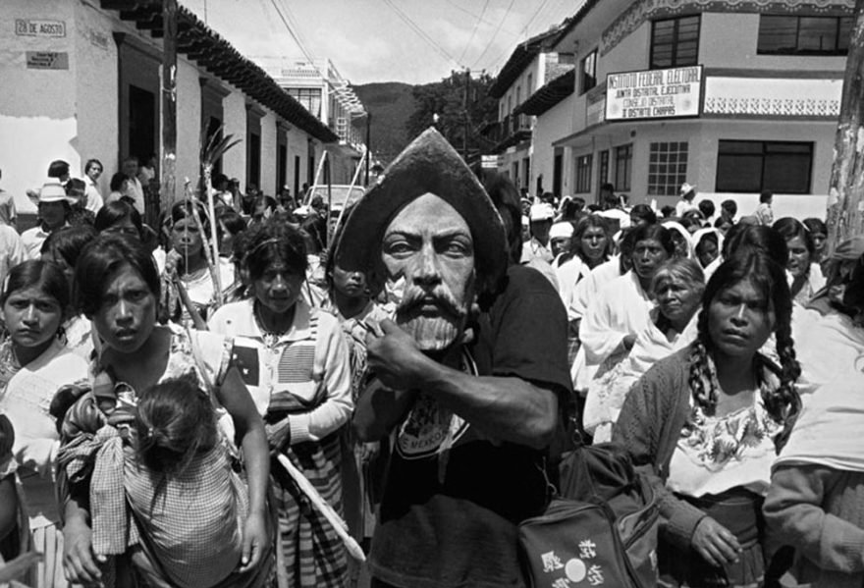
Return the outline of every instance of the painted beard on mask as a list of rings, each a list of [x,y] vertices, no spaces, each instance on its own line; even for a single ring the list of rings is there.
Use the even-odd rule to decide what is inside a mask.
[[[460,303],[446,286],[440,285],[429,292],[412,285],[405,285],[402,298],[396,310],[396,323],[414,338],[422,352],[438,352],[446,349],[455,342],[464,329],[470,303]]]

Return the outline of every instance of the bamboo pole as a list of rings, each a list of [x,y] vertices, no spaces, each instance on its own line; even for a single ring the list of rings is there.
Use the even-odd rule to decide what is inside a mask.
[[[323,169],[323,166],[328,154],[327,150],[323,151],[321,160],[319,163],[312,185],[307,193],[304,197],[303,205],[308,205],[311,200],[312,195],[315,191],[315,189],[319,184],[319,179]]]
[[[826,247],[826,255],[830,256],[839,243],[851,237],[864,234],[864,0],[857,0],[855,7],[855,22],[849,47],[843,86],[840,113],[835,139],[834,156],[829,187],[827,214],[828,237]]]

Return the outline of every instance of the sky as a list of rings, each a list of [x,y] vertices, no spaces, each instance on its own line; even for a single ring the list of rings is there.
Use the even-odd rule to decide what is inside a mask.
[[[485,70],[492,75],[497,74],[518,43],[546,30],[576,12],[583,0],[180,0],[181,4],[194,12],[214,30],[249,58],[282,56],[301,59],[307,54],[314,58],[329,58],[341,75],[353,85],[392,81],[417,84],[439,81],[448,76],[452,70],[469,68],[476,73]]]

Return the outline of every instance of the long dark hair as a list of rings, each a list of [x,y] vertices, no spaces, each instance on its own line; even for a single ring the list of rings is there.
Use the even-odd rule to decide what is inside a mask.
[[[580,219],[576,225],[571,241],[570,251],[568,252],[567,259],[577,256],[587,264],[588,260],[582,248],[581,241],[584,234],[589,228],[600,228],[603,232],[606,239],[606,245],[600,263],[608,261],[614,250],[614,240],[608,224],[604,218],[596,214],[589,214]]]
[[[744,281],[749,282],[772,305],[775,316],[775,329],[776,348],[780,363],[777,375],[780,381],[779,386],[773,390],[763,387],[762,397],[766,410],[776,421],[784,424],[784,430],[776,442],[779,449],[784,444],[801,408],[801,401],[795,383],[801,373],[801,367],[796,358],[791,330],[792,310],[792,300],[784,268],[771,259],[764,251],[752,250],[733,256],[720,265],[707,284],[698,321],[698,337],[694,345],[695,361],[691,362],[689,383],[695,402],[711,415],[715,412],[717,400],[716,390],[705,390],[703,383],[708,364],[707,354],[713,352],[713,343],[709,335],[708,324],[711,304],[720,293]]]
[[[106,233],[99,236],[87,244],[79,257],[75,272],[75,308],[91,318],[101,307],[107,280],[125,265],[138,272],[157,301],[160,296],[160,276],[153,257],[140,241],[123,235]]]
[[[63,272],[57,264],[38,259],[25,261],[13,267],[9,272],[0,295],[0,306],[4,305],[11,294],[19,290],[36,287],[44,294],[55,299],[63,312],[69,308],[70,298],[68,282]]]
[[[48,253],[55,253],[61,257],[70,268],[75,268],[78,259],[85,246],[91,241],[96,238],[97,234],[93,227],[86,225],[81,225],[73,227],[66,227],[51,233],[43,243],[39,253],[45,254]]]
[[[137,454],[140,462],[153,471],[170,476],[181,476],[198,456],[212,449],[218,443],[218,431],[214,408],[208,395],[198,387],[194,377],[185,376],[160,383],[147,389],[139,398],[135,423],[137,434]]]
[[[301,274],[305,274],[308,264],[305,241],[302,232],[297,228],[279,219],[271,218],[254,227],[249,229],[245,244],[248,251],[245,256],[244,263],[251,280],[260,279],[271,264],[277,260],[285,263],[291,271]]]
[[[95,230],[101,233],[107,230],[128,218],[133,225],[138,230],[139,238],[144,239],[142,218],[140,214],[132,205],[125,201],[121,200],[116,200],[105,204],[96,215],[94,223]]]

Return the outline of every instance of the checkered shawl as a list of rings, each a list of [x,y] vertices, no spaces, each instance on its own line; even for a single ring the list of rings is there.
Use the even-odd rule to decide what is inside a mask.
[[[90,502],[93,534],[92,539],[94,553],[106,555],[124,554],[128,546],[136,544],[140,539],[136,527],[130,523],[130,514],[127,510],[124,483],[125,452],[122,438],[117,428],[105,423],[93,433],[82,432],[60,447],[57,458],[58,468],[63,470],[70,483],[75,484],[90,478]]]

